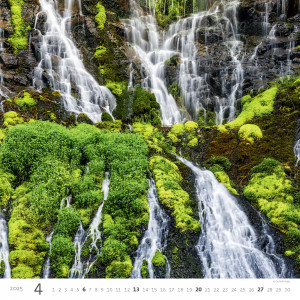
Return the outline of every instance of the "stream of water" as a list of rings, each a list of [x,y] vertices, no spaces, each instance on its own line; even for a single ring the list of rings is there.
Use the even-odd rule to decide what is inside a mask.
[[[147,260],[149,276],[151,278],[156,278],[155,275],[154,268],[152,263],[152,259],[158,249],[161,253],[166,246],[166,239],[168,232],[170,219],[162,209],[159,204],[157,193],[154,180],[150,178],[149,183],[149,189],[147,197],[148,201],[149,209],[149,222],[147,231],[145,233],[143,238],[138,247],[131,276],[133,278],[142,278],[141,269],[143,262]],[[169,278],[170,274],[170,267],[168,261],[166,264],[166,278]]]
[[[199,203],[199,221],[201,225],[201,234],[196,248],[203,267],[205,278],[284,278],[288,277],[287,270],[285,263],[281,256],[276,253],[274,240],[267,230],[264,223],[262,232],[257,233],[249,221],[247,216],[243,211],[234,196],[228,192],[224,185],[217,181],[212,172],[206,170],[202,170],[190,162],[180,157],[176,157],[183,163],[192,170],[196,180],[196,190]],[[260,235],[267,239],[262,248],[259,242]]]
[[[8,235],[8,229],[6,221],[4,217],[0,211],[0,269],[4,266],[4,271],[3,278],[11,278],[11,270],[9,262],[9,254]]]
[[[91,268],[96,261],[100,253],[101,245],[101,233],[99,229],[99,226],[102,220],[102,211],[104,203],[107,199],[109,191],[109,186],[110,182],[109,177],[109,172],[105,172],[105,177],[102,184],[102,192],[104,193],[104,197],[102,202],[98,209],[96,214],[88,230],[85,231],[81,222],[75,237],[74,241],[75,255],[75,260],[73,265],[70,271],[69,278],[84,278],[89,272]],[[90,254],[87,260],[83,262],[82,259],[82,247],[88,242],[89,244],[89,250]]]
[[[35,28],[40,31],[41,44],[39,50],[39,64],[35,69],[33,83],[34,87],[40,90],[45,87],[49,86],[54,90],[59,91],[63,101],[65,109],[76,114],[85,113],[94,122],[100,122],[103,110],[111,114],[116,105],[115,98],[107,87],[99,85],[90,73],[85,69],[80,52],[76,47],[71,34],[71,18],[76,14],[81,15],[81,0],[65,0],[64,10],[61,16],[57,0],[39,0],[41,7],[41,12],[46,14],[47,18],[45,25],[45,32],[43,35],[41,30],[37,26],[40,14],[37,14]]]

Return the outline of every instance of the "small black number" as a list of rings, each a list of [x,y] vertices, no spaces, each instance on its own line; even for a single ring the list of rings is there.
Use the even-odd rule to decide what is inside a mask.
[[[264,288],[265,287],[258,287],[258,292],[262,292]]]
[[[43,291],[41,289],[41,283],[39,283],[35,289],[34,292],[38,292],[39,294],[40,296]]]

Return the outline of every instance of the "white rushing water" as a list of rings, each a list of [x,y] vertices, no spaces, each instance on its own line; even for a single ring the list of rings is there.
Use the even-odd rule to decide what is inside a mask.
[[[6,278],[11,278],[11,270],[9,262],[9,254],[8,235],[8,229],[6,221],[4,217],[0,211],[0,269],[4,262],[4,272],[3,277]]]
[[[52,89],[60,92],[66,110],[77,114],[82,113],[86,113],[93,122],[97,122],[101,121],[101,115],[103,110],[111,114],[116,105],[115,98],[107,87],[99,85],[89,72],[85,68],[79,51],[72,40],[71,31],[71,17],[75,14],[72,9],[77,9],[76,13],[81,14],[81,0],[65,0],[63,15],[60,14],[59,5],[56,0],[39,0],[41,7],[41,12],[46,13],[47,19],[45,26],[47,30],[43,36],[40,31],[41,41],[41,45],[39,51],[40,61],[34,72],[33,86],[40,90],[50,84]],[[37,30],[37,22],[40,14],[37,14],[35,27]],[[47,79],[45,84],[45,76]]]
[[[176,157],[193,171],[196,181],[196,190],[199,203],[199,221],[201,225],[201,234],[196,249],[203,265],[204,275],[205,278],[277,278],[284,277],[286,268],[284,261],[275,253],[275,244],[271,236],[266,231],[261,233],[268,239],[266,247],[261,250],[258,241],[259,237],[250,223],[246,215],[238,204],[235,197],[229,193],[225,186],[217,181],[212,172],[206,170],[202,170],[183,158]]]
[[[168,90],[165,80],[164,62],[172,57],[175,53],[174,51],[160,47],[160,39],[155,16],[151,14],[145,16],[138,2],[134,0],[130,0],[130,4],[132,8],[132,16],[130,20],[124,20],[126,28],[126,34],[128,41],[132,43],[138,57],[141,61],[146,74],[142,84],[145,89],[150,89],[155,94],[157,102],[160,104],[161,109],[162,123],[165,125],[169,125],[182,122],[183,118],[178,108],[174,99]],[[131,79],[131,86],[132,84],[132,77]]]
[[[237,20],[237,8],[240,1],[219,1],[208,10],[193,14],[189,17],[179,20],[170,26],[167,31],[159,31],[154,13],[155,9],[155,0],[147,0],[148,12],[146,16],[136,0],[131,0],[132,15],[130,20],[124,20],[126,31],[127,40],[131,43],[142,66],[146,75],[142,83],[142,87],[150,89],[155,94],[157,101],[161,106],[162,124],[169,125],[182,122],[187,119],[196,118],[200,110],[205,110],[210,102],[214,101],[214,109],[217,114],[216,123],[221,124],[226,116],[230,122],[235,116],[235,101],[241,97],[243,77],[241,58],[243,44],[240,40],[238,33]],[[199,62],[198,35],[200,30],[204,30],[204,36],[205,42],[210,30],[221,31],[222,44],[232,60],[222,72],[222,80],[221,95],[215,96],[211,95],[208,83],[211,75],[204,70]],[[167,88],[165,73],[165,66],[166,60],[178,55],[179,71],[178,83],[182,90],[181,95],[183,103],[177,104]],[[208,26],[208,17],[215,24]]]
[[[42,278],[47,279],[50,277],[50,256],[48,256],[45,262],[45,265],[44,265]],[[47,236],[46,240],[49,244],[50,248],[49,249],[49,253],[51,252],[52,242],[52,237],[54,232],[52,231],[48,237]]]
[[[104,197],[102,202],[98,209],[96,214],[87,232],[84,230],[81,223],[77,232],[75,236],[74,242],[75,254],[75,260],[73,265],[70,271],[69,278],[84,278],[89,272],[91,268],[96,261],[100,253],[100,248],[99,243],[101,240],[101,233],[99,230],[99,226],[102,220],[102,211],[104,203],[108,197],[110,180],[109,179],[109,173],[105,171],[105,176],[102,185],[102,192],[104,193]],[[82,262],[81,255],[81,251],[83,247],[87,242],[90,242],[89,246],[90,254],[87,261]]]
[[[133,268],[131,278],[142,278],[141,272],[141,268],[144,260],[146,260],[148,264],[148,270],[150,278],[155,278],[154,270],[152,262],[152,259],[155,254],[156,250],[163,251],[166,246],[166,237],[168,233],[169,222],[169,218],[159,205],[157,193],[154,180],[150,178],[149,183],[149,189],[147,197],[148,201],[149,209],[149,221],[148,228],[137,250]],[[168,278],[170,275],[170,267],[167,261],[166,268],[166,277]]]

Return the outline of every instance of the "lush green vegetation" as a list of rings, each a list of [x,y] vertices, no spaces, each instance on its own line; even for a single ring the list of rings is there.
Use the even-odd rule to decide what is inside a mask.
[[[28,31],[30,30],[30,26],[26,26],[24,23],[22,16],[22,12],[24,0],[9,0],[12,21],[14,32],[13,34],[8,40],[14,49],[16,54],[17,53],[19,49],[20,50],[26,49],[28,44]]]
[[[141,271],[142,278],[149,278],[148,264],[147,260],[144,260],[142,264]]]
[[[148,148],[143,139],[131,134],[107,134],[103,143],[98,145],[95,150],[91,151],[90,155],[97,155],[102,149],[110,174],[110,190],[108,198],[104,205],[103,211],[104,217],[103,225],[104,241],[99,260],[106,266],[106,277],[111,278],[116,278],[129,277],[132,269],[132,263],[129,255],[136,249],[140,235],[140,227],[143,223],[146,227],[148,223],[148,206],[146,197],[148,188],[147,177],[147,156]]]
[[[181,177],[178,168],[175,164],[163,157],[159,156],[154,156],[150,158],[149,167],[153,174],[158,192],[158,196],[161,203],[171,210],[176,222],[176,228],[181,232],[189,231],[198,232],[200,229],[200,225],[198,221],[193,217],[193,211],[191,207],[190,199],[188,193],[184,191],[180,185]]]
[[[95,20],[97,24],[97,26],[99,30],[103,30],[106,20],[106,15],[105,8],[101,3],[101,2],[102,1],[98,2],[96,6],[97,10],[97,15],[95,16]]]
[[[157,0],[150,4],[151,8],[151,9],[155,9],[155,14],[157,18],[158,24],[163,27],[165,27],[168,25],[178,17],[187,15],[189,13],[193,12],[193,0],[175,0],[167,2],[167,4],[165,0]],[[140,0],[141,5],[146,5],[146,1],[144,0]]]
[[[294,186],[291,180],[287,176],[280,162],[270,158],[265,158],[262,163],[257,166],[253,167],[250,181],[244,190],[244,195],[249,201],[260,209],[270,220],[273,224],[285,234],[286,255],[295,256],[299,269],[300,267],[300,201],[300,193]]]
[[[52,272],[52,276],[58,278],[67,278],[69,274],[69,268],[70,268],[74,258],[75,250],[73,246],[72,240],[77,230],[80,223],[80,218],[78,213],[72,208],[68,207],[64,207],[59,211],[58,216],[58,220],[54,228],[54,233],[52,239],[52,245],[50,255],[50,259]]]
[[[166,264],[166,259],[164,255],[158,250],[156,250],[155,254],[152,259],[152,264],[156,267],[164,267]]]
[[[37,102],[36,100],[32,98],[30,94],[26,92],[25,91],[22,97],[18,97],[14,98],[14,102],[23,110],[34,106],[38,103]]]
[[[179,124],[173,125],[170,131],[167,136],[171,140],[172,144],[176,146],[180,143],[183,147],[187,146],[191,148],[197,146],[198,142],[198,136],[197,134],[198,124],[192,121],[188,121],[184,124]]]
[[[235,188],[233,188],[234,184],[230,179],[227,173],[230,169],[231,168],[231,164],[227,157],[220,156],[213,156],[204,164],[208,167],[211,172],[213,172],[216,178],[219,182],[223,183],[226,188],[233,194],[238,195],[238,193]]]
[[[128,91],[127,87],[124,83],[120,84],[115,84],[110,83],[107,85],[115,95],[117,99],[117,106],[113,113],[116,118],[128,123],[137,122],[144,122],[152,124],[154,126],[161,126],[160,111],[160,105],[156,101],[155,95],[138,87],[133,91]]]
[[[256,125],[252,124],[246,124],[242,126],[241,126],[238,133],[240,139],[246,141],[250,143],[253,143],[258,140],[262,138],[263,136],[261,129]]]
[[[247,122],[251,120],[255,117],[272,114],[273,110],[274,101],[278,90],[278,86],[273,86],[273,87],[256,96],[252,99],[249,95],[243,98],[242,103],[243,109],[240,115],[233,121],[228,124],[229,127],[234,128],[239,127],[243,125]]]

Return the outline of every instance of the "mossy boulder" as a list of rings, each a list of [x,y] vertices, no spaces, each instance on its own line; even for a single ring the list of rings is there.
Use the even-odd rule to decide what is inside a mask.
[[[78,114],[77,118],[77,122],[80,123],[93,124],[93,123],[89,117],[84,113],[79,113],[81,114]]]
[[[37,100],[33,99],[30,94],[26,92],[25,91],[22,97],[15,97],[13,100],[22,110],[30,108],[37,105]]]
[[[251,124],[246,124],[242,126],[241,126],[238,133],[240,139],[250,143],[255,143],[253,142],[260,140],[262,137],[263,139],[263,134],[261,130],[257,125]]]
[[[158,250],[156,250],[155,254],[152,259],[152,264],[156,267],[164,267],[166,264],[166,257]]]
[[[106,112],[103,112],[101,117],[101,121],[104,122],[113,122],[113,119],[111,115]]]

